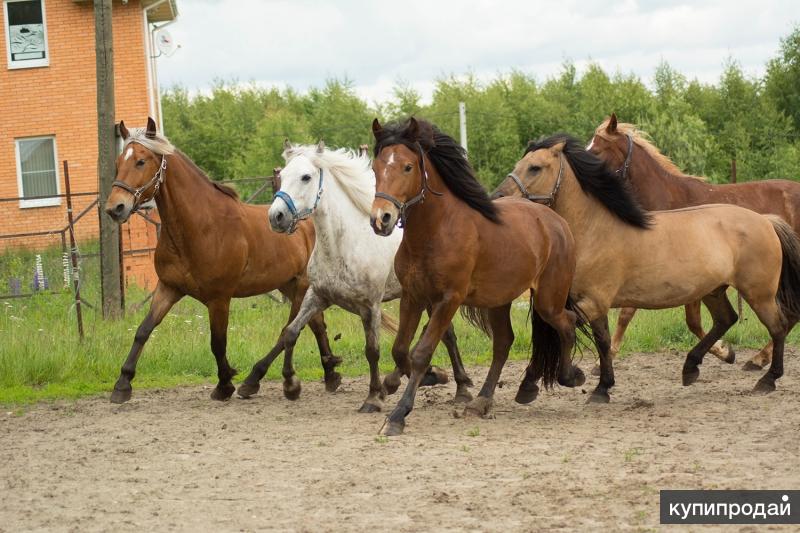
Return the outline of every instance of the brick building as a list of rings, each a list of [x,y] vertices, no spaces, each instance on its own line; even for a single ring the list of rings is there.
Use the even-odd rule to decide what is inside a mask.
[[[96,192],[98,188],[97,167],[96,78],[93,4],[91,0],[1,0],[4,37],[0,41],[0,59],[6,63],[0,70],[0,235],[53,231],[66,226],[65,187],[61,161],[68,160],[72,194]],[[143,125],[149,115],[161,123],[155,64],[154,32],[177,17],[176,0],[113,0],[113,23],[116,117],[132,125]],[[151,253],[141,251],[155,246],[155,227],[140,217],[133,217],[122,229],[126,280],[153,288],[156,282]],[[61,244],[61,234],[0,240],[0,250],[10,246],[43,247]],[[91,208],[76,226],[78,240],[96,239],[99,231],[97,209]],[[95,199],[92,195],[74,197],[74,213],[80,213]]]

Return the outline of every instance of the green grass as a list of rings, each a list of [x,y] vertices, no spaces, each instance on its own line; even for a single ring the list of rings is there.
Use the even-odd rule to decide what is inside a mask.
[[[0,404],[22,404],[45,399],[72,398],[110,392],[132,342],[134,333],[146,312],[147,306],[116,321],[103,321],[96,310],[84,310],[86,337],[82,343],[77,336],[74,304],[70,290],[61,290],[52,294],[23,299],[0,300]],[[141,357],[133,392],[146,388],[216,382],[216,365],[210,350],[208,321],[205,307],[187,297],[177,305],[154,332]],[[242,380],[252,366],[274,343],[287,317],[288,306],[261,296],[234,301],[231,310],[228,340],[228,355],[232,365],[240,370]],[[684,324],[682,309],[640,312],[631,323],[622,354],[638,351],[653,351],[670,348],[686,352],[695,341]],[[335,353],[345,360],[339,369],[346,377],[366,374],[367,367],[363,352],[364,342],[360,319],[335,307],[326,313],[329,335]],[[458,317],[454,320],[461,350],[466,365],[487,365],[491,356],[491,341]],[[322,379],[322,371],[313,335],[307,330],[302,333],[295,351],[295,367],[303,381]],[[768,340],[766,332],[748,308],[744,318],[725,337],[737,347],[758,348]],[[519,301],[513,307],[513,321],[517,337],[512,348],[511,359],[525,359],[529,357],[530,329],[526,324],[527,302]],[[98,302],[97,287],[91,276],[97,260],[86,260],[84,292],[89,301]],[[381,369],[384,373],[392,368],[390,353],[392,337],[384,333],[381,342]],[[440,345],[433,364],[449,367],[446,351]],[[0,262],[0,283],[7,289],[8,262]],[[146,293],[131,289],[126,296],[129,304],[143,299]],[[60,286],[62,282],[58,269],[49,270],[52,285]],[[280,360],[267,375],[269,379],[280,380]],[[397,317],[397,302],[385,306],[386,311]],[[790,337],[790,342],[797,345],[800,335],[796,330]],[[595,357],[587,353],[583,366]],[[475,375],[479,383],[485,376]]]

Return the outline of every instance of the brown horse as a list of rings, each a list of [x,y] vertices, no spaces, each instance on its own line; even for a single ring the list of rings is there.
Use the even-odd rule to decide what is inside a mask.
[[[648,210],[667,210],[714,203],[738,205],[760,213],[777,215],[790,224],[795,232],[800,233],[800,182],[773,179],[735,184],[712,184],[701,178],[684,174],[631,124],[617,122],[617,115],[613,114],[598,127],[588,149],[613,168],[628,182],[632,191],[642,207]],[[686,321],[691,331],[699,338],[705,337],[701,322],[700,301],[686,305]],[[621,312],[612,343],[612,352],[618,351],[626,328],[637,309],[625,308]],[[772,347],[771,342],[743,366],[748,370],[760,370],[771,361]],[[713,354],[729,363],[734,363],[733,350],[723,350],[720,342],[710,349]]]
[[[426,372],[435,349],[460,305],[487,309],[493,340],[493,359],[485,382],[478,396],[466,405],[465,414],[488,415],[496,386],[514,338],[509,314],[512,300],[528,290],[531,294],[534,348],[527,374],[549,386],[556,380],[567,387],[582,384],[585,377],[570,364],[575,339],[576,313],[568,308],[568,296],[575,263],[574,241],[564,220],[543,206],[512,199],[492,203],[477,180],[461,146],[430,123],[413,119],[384,127],[374,120],[376,192],[372,207],[371,224],[376,233],[389,236],[398,222],[405,228],[402,241],[395,257],[395,269],[402,287],[399,330],[391,352],[399,370],[385,378],[387,383],[397,386],[401,373],[410,377],[406,390],[381,430],[384,435],[397,435],[403,432],[406,417],[412,410],[417,389]],[[409,349],[422,314],[428,308],[432,309],[431,319],[409,358]],[[517,396],[519,401],[531,401],[539,389],[531,386]]]
[[[306,266],[314,244],[314,228],[312,222],[303,222],[294,235],[279,234],[266,230],[267,207],[243,204],[232,189],[213,182],[187,157],[156,132],[155,122],[149,118],[147,128],[128,131],[123,122],[119,123],[125,146],[117,161],[117,180],[105,206],[106,211],[116,222],[123,223],[145,203],[155,201],[161,220],[161,232],[155,254],[155,267],[159,278],[149,312],[137,330],[132,347],[111,396],[111,402],[122,403],[131,398],[131,384],[141,352],[151,333],[177,301],[187,294],[208,307],[211,336],[211,348],[217,362],[219,383],[210,396],[216,400],[227,400],[235,390],[230,380],[237,372],[230,367],[226,355],[228,317],[231,298],[257,295],[278,289],[291,301],[290,321],[296,315],[308,286]],[[327,389],[335,390],[341,379],[334,367],[341,361],[331,353],[322,314],[318,314],[309,322],[320,351]],[[289,383],[294,375],[291,359],[284,359],[284,377]]]
[[[737,206],[719,204],[648,213],[641,209],[621,177],[609,171],[606,164],[568,135],[557,135],[529,145],[523,157],[498,189],[497,195],[522,195],[534,200],[545,198],[557,213],[567,220],[576,240],[577,264],[572,291],[590,323],[600,350],[600,382],[589,400],[603,402],[609,401],[608,391],[614,383],[607,315],[610,308],[629,307],[655,309],[679,306],[702,299],[713,317],[713,328],[688,354],[683,369],[683,384],[689,385],[696,381],[704,354],[739,318],[724,293],[728,285],[737,288],[769,332],[775,348],[770,370],[756,383],[755,392],[775,391],[775,382],[783,373],[783,351],[785,337],[800,317],[800,240],[790,227],[778,217],[767,217]]]

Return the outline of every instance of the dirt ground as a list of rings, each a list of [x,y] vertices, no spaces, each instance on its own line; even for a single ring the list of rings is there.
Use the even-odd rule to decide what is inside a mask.
[[[637,354],[618,362],[611,405],[586,405],[584,401],[597,380],[591,376],[582,390],[559,389],[542,395],[529,407],[512,402],[524,368],[521,363],[508,364],[495,403],[495,419],[455,419],[452,383],[421,393],[403,436],[389,439],[375,436],[385,416],[356,414],[367,388],[365,379],[345,380],[339,392],[328,395],[321,383],[306,383],[299,402],[284,400],[279,383],[270,383],[254,399],[219,403],[209,400],[210,386],[150,391],[135,390],[132,402],[116,407],[103,398],[39,405],[0,414],[0,531],[67,530],[299,531],[444,530],[448,531],[627,530],[658,529],[659,488],[800,489],[800,361],[795,350],[788,351],[786,373],[775,393],[764,397],[748,393],[759,376],[707,357],[697,384],[684,388],[680,383],[681,353]],[[482,382],[486,369],[472,368],[470,374]],[[738,360],[744,362],[752,353],[741,353]]]

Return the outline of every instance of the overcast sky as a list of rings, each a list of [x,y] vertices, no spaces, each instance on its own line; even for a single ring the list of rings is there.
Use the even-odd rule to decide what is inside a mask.
[[[590,60],[598,63],[608,72],[635,73],[649,83],[656,65],[664,59],[690,78],[716,82],[727,57],[738,60],[747,74],[762,75],[765,62],[777,53],[780,37],[787,35],[800,20],[800,0],[724,0],[670,1],[638,0],[559,1],[519,0],[485,1],[417,0],[387,1],[244,0],[178,0],[179,18],[169,29],[180,48],[172,57],[159,59],[159,77],[163,88],[178,83],[194,91],[206,89],[216,77],[268,85],[290,86],[300,90],[322,85],[328,77],[347,77],[354,82],[359,94],[371,101],[390,99],[392,87],[397,80],[408,82],[429,100],[436,77],[472,72],[484,80],[516,68],[543,80],[557,73],[564,59],[572,59],[580,69]]]

